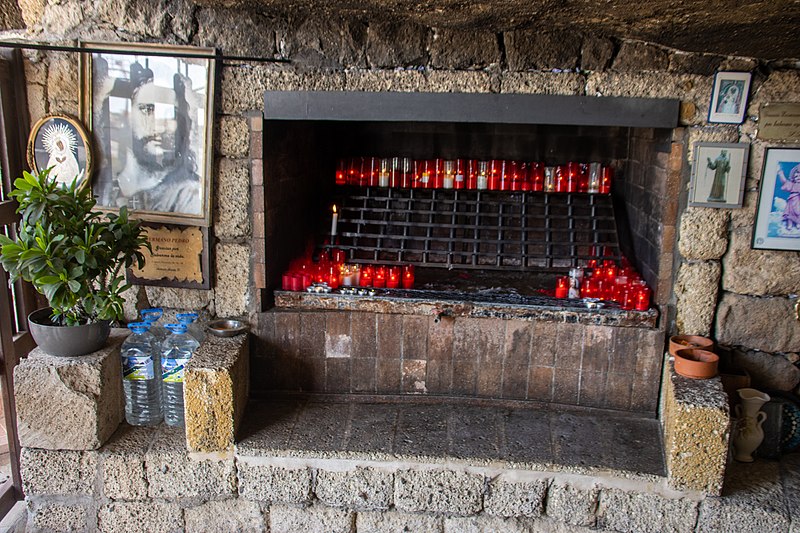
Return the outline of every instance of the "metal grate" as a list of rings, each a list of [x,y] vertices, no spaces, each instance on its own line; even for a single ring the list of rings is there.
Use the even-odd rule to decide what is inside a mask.
[[[346,250],[352,263],[408,263],[430,267],[500,270],[560,270],[584,264],[585,260],[596,258],[620,259],[619,241],[610,195],[572,193],[508,192],[461,190],[377,188],[345,188],[346,193],[337,199],[340,212],[336,247]]]

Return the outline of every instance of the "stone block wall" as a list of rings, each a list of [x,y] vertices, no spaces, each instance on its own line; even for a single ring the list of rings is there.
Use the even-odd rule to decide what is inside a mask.
[[[770,463],[766,469],[740,464],[732,478],[729,493],[720,498],[705,498],[697,492],[668,490],[663,479],[641,477],[589,476],[567,473],[453,464],[385,463],[341,459],[272,457],[240,451],[231,458],[195,459],[188,456],[181,433],[168,428],[148,429],[123,426],[105,446],[95,451],[61,451],[24,448],[22,458],[28,513],[27,532],[71,531],[84,533],[130,531],[174,532],[238,531],[298,533],[421,531],[432,533],[483,532],[597,531],[627,533],[658,531],[711,533],[731,531],[793,531],[800,519],[792,489],[797,485],[796,460],[781,465],[788,477],[787,489],[782,486],[778,463]]]
[[[263,394],[274,390],[336,393],[437,395],[529,400],[634,411],[654,414],[657,406],[664,332],[649,328],[598,326],[557,322],[388,314],[371,312],[274,310],[259,315],[252,357],[253,391]]]
[[[132,428],[124,425],[105,446],[95,451],[59,451],[24,448],[22,462],[28,506],[28,531],[110,532],[115,531],[259,531],[312,532],[393,531],[405,528],[435,532],[472,530],[487,531],[536,531],[545,528],[582,527],[613,531],[638,531],[644,524],[667,524],[676,531],[692,531],[702,504],[699,494],[670,492],[659,479],[594,478],[573,474],[479,467],[381,463],[335,459],[297,459],[268,457],[241,452],[228,459],[192,459],[187,453],[181,432],[168,428]],[[635,504],[643,514],[635,519],[628,514]]]
[[[646,129],[637,129],[632,132],[628,158],[622,175],[617,180],[616,187],[612,188],[618,202],[625,198],[627,224],[633,248],[633,255],[637,262],[637,269],[654,290],[653,300],[663,306],[671,303],[674,272],[673,259],[677,221],[678,202],[664,201],[665,198],[676,198],[680,195],[681,173],[683,169],[683,128],[674,131]]]

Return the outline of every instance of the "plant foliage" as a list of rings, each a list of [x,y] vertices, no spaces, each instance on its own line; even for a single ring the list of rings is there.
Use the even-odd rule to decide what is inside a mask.
[[[35,289],[47,298],[53,310],[53,323],[64,325],[77,325],[99,320],[120,320],[123,315],[123,299],[121,294],[131,286],[125,282],[125,269],[135,264],[140,268],[145,264],[141,249],[150,247],[140,223],[129,219],[127,209],[123,206],[117,214],[103,214],[93,211],[96,202],[88,187],[79,188],[76,181],[68,185],[59,184],[51,177],[47,168],[37,175],[26,172],[14,182],[14,190],[9,194],[20,204],[16,212],[21,214],[16,242],[4,235],[0,235],[0,263],[9,272],[12,281],[20,278],[32,283]]]

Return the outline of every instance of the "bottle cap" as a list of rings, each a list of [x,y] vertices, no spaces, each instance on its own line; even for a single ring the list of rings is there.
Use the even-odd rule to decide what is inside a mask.
[[[167,324],[166,323],[165,328],[169,329],[173,334],[181,334],[186,333],[187,329],[186,324],[180,323],[178,324]]]
[[[139,334],[147,332],[149,328],[149,324],[145,323],[137,322],[129,323],[127,327],[134,333]]]
[[[198,319],[198,314],[194,312],[189,312],[187,313],[180,313],[176,314],[176,317],[180,323],[184,323],[189,324],[193,322]]]
[[[154,322],[161,318],[163,314],[163,308],[149,308],[147,309],[143,309],[141,312],[142,319],[147,322]]]

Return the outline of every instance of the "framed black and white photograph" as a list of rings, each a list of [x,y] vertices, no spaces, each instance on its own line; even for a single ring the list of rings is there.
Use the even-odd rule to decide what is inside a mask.
[[[97,170],[92,182],[93,194],[97,197],[99,209],[114,211],[125,205],[136,218],[149,221],[208,226],[211,218],[212,141],[215,64],[213,49],[188,47],[119,43],[81,43],[86,52],[82,56],[82,111],[97,146]]]
[[[751,79],[751,73],[745,72],[717,72],[714,79],[712,96],[709,108],[708,122],[739,124],[743,122],[745,114]]]
[[[752,248],[761,249],[800,251],[800,148],[770,148],[766,151],[757,207]]]
[[[742,206],[747,165],[750,145],[746,143],[716,143],[696,142],[694,146],[694,154],[689,202],[689,206],[697,206],[717,208],[737,208]]]
[[[27,161],[30,168],[34,173],[38,173],[46,169],[50,169],[50,177],[55,179],[58,183],[66,185],[76,182],[79,188],[87,185],[91,180],[93,168],[93,161],[91,144],[87,131],[79,121],[70,115],[54,114],[45,116],[36,122],[30,132],[27,149]]]

